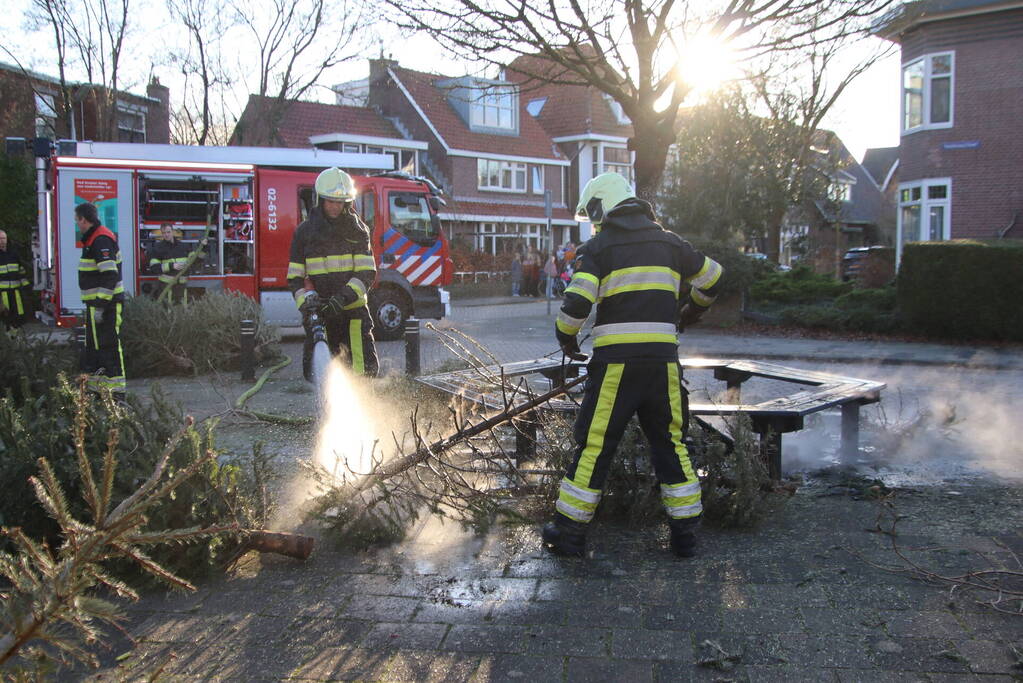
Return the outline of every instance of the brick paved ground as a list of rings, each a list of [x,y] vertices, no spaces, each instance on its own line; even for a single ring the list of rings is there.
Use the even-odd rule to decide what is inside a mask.
[[[682,562],[667,554],[665,529],[598,526],[592,533],[590,558],[564,561],[542,552],[532,527],[508,527],[479,539],[431,519],[420,526],[414,538],[390,548],[357,555],[322,547],[305,563],[265,556],[248,565],[242,575],[203,585],[197,594],[152,595],[127,608],[137,649],[122,640],[107,654],[107,667],[87,677],[91,680],[133,679],[167,652],[176,656],[164,671],[167,680],[620,681],[903,681],[1018,680],[1023,646],[1023,616],[998,615],[963,596],[950,600],[947,590],[870,566],[869,562],[894,563],[890,536],[875,533],[878,505],[818,483],[804,487],[754,533],[705,529],[699,558]],[[899,544],[932,570],[949,572],[1012,560],[1007,548],[1023,554],[1023,496],[1018,489],[974,485],[939,488],[898,493]]]

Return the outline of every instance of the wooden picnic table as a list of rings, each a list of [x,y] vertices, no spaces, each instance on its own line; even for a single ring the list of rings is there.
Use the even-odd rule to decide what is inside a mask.
[[[748,416],[760,440],[760,451],[766,462],[772,479],[781,479],[782,434],[802,430],[806,415],[837,407],[841,409],[841,450],[843,458],[852,458],[859,448],[859,411],[861,406],[878,402],[884,383],[821,372],[793,368],[763,361],[731,359],[686,358],[679,361],[684,370],[712,370],[715,378],[726,383],[726,401],[721,403],[689,403],[690,414],[728,440],[729,436],[709,425],[705,418],[726,418],[741,414]],[[536,393],[529,385],[529,378],[540,374],[554,385],[585,370],[583,365],[563,363],[553,357],[417,377],[419,382],[476,403],[489,410],[501,410]],[[741,385],[754,376],[791,383],[803,387],[793,393],[757,403],[741,403]],[[549,401],[546,409],[574,413],[579,406],[570,396]],[[529,421],[525,420],[527,432],[519,438],[528,440]]]

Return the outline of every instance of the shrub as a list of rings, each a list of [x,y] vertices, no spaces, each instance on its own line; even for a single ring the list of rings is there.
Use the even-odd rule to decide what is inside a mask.
[[[833,298],[852,291],[853,285],[849,283],[841,283],[830,276],[814,273],[807,265],[800,265],[787,272],[773,272],[755,282],[750,288],[751,299],[758,302],[795,303],[811,303]]]
[[[278,328],[264,322],[261,307],[249,297],[233,292],[208,294],[183,305],[171,305],[145,297],[130,297],[125,306],[122,340],[126,373],[130,377],[182,374],[197,374],[214,370],[230,370],[238,367],[240,352],[240,320],[249,319],[256,321],[255,351],[257,363],[268,365],[280,357]]]
[[[904,248],[897,283],[898,308],[910,329],[948,338],[1023,341],[1023,277],[1023,242],[1002,240],[990,242],[970,240],[956,240],[950,242],[909,244]]]
[[[896,290],[893,286],[873,289],[855,289],[840,296],[835,300],[835,307],[845,310],[870,309],[880,312],[894,312],[896,308]]]

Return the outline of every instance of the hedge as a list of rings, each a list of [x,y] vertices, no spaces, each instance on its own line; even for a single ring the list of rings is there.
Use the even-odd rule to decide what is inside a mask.
[[[897,301],[900,314],[909,329],[940,337],[965,340],[1023,341],[1023,252],[1023,241],[1000,241],[955,240],[950,242],[912,243],[904,247],[897,282]]]

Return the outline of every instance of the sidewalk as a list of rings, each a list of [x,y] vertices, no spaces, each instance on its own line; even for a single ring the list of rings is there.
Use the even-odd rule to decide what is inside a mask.
[[[959,366],[980,369],[1023,370],[1023,345],[1005,348],[919,342],[821,339],[755,335],[744,336],[731,333],[726,329],[697,326],[680,335],[680,357],[709,356],[722,358],[731,357],[767,360],[818,360],[847,363],[872,363],[887,365]],[[519,297],[490,297],[455,301],[451,306],[471,308],[486,306],[531,304],[545,310],[546,299]],[[556,316],[561,304],[561,299],[551,299],[552,316]]]
[[[668,552],[665,524],[638,527],[597,521],[590,533],[588,558],[578,561],[552,557],[540,546],[536,524],[498,525],[482,538],[432,517],[423,519],[402,543],[361,553],[340,550],[323,537],[307,562],[253,553],[233,576],[214,575],[193,594],[150,592],[137,604],[125,604],[126,628],[138,644],[117,635],[98,672],[62,673],[60,680],[141,680],[154,664],[173,652],[174,658],[162,672],[166,680],[295,681],[660,681],[998,682],[1020,680],[1019,652],[1023,652],[1023,616],[996,613],[961,593],[878,568],[899,563],[889,535],[877,532],[881,507],[848,486],[809,480],[751,532],[705,527],[697,559],[680,561]],[[919,564],[944,576],[993,565],[1014,567],[1011,553],[1023,554],[1023,489],[1017,485],[959,480],[898,492],[891,502],[901,517],[897,542]],[[940,345],[735,336],[724,331],[694,329],[682,335],[681,355],[793,359],[847,359],[858,362],[971,365],[980,362],[1005,369],[1023,369],[1021,352]],[[533,299],[508,299],[454,303],[472,310],[471,320],[483,305],[508,305],[509,316],[482,316],[473,324],[501,337],[534,329],[536,348],[549,348],[559,303]],[[292,384],[304,387],[294,366],[279,383],[276,408],[288,410],[286,401],[310,401],[308,393],[291,393]],[[274,427],[274,438],[302,452],[309,432]],[[241,426],[232,436],[245,444],[267,435],[264,427]],[[179,379],[178,394],[203,387],[201,379]],[[402,342],[387,342],[385,352],[398,359],[404,351]]]
[[[87,680],[141,680],[145,670],[170,652],[176,656],[164,671],[169,680],[578,681],[822,681],[860,683],[867,681],[1012,681],[1020,672],[1014,649],[1023,640],[1023,617],[996,613],[961,594],[871,566],[896,562],[888,536],[871,532],[878,518],[878,505],[821,487],[804,486],[755,532],[703,531],[699,557],[681,562],[669,555],[664,525],[634,529],[598,522],[591,533],[588,558],[564,561],[541,550],[533,527],[499,527],[483,538],[471,537],[451,523],[426,522],[403,544],[360,554],[339,553],[323,540],[306,563],[269,556],[254,558],[242,575],[210,581],[195,594],[151,594],[128,608],[128,630],[139,642],[135,649],[122,638],[105,657],[106,667]],[[990,490],[967,489],[969,508],[956,508],[945,490],[929,490],[896,498],[902,547],[922,548],[913,558],[948,575],[982,563],[979,557],[1008,557],[995,543],[1023,553],[1023,496],[1018,489]]]

